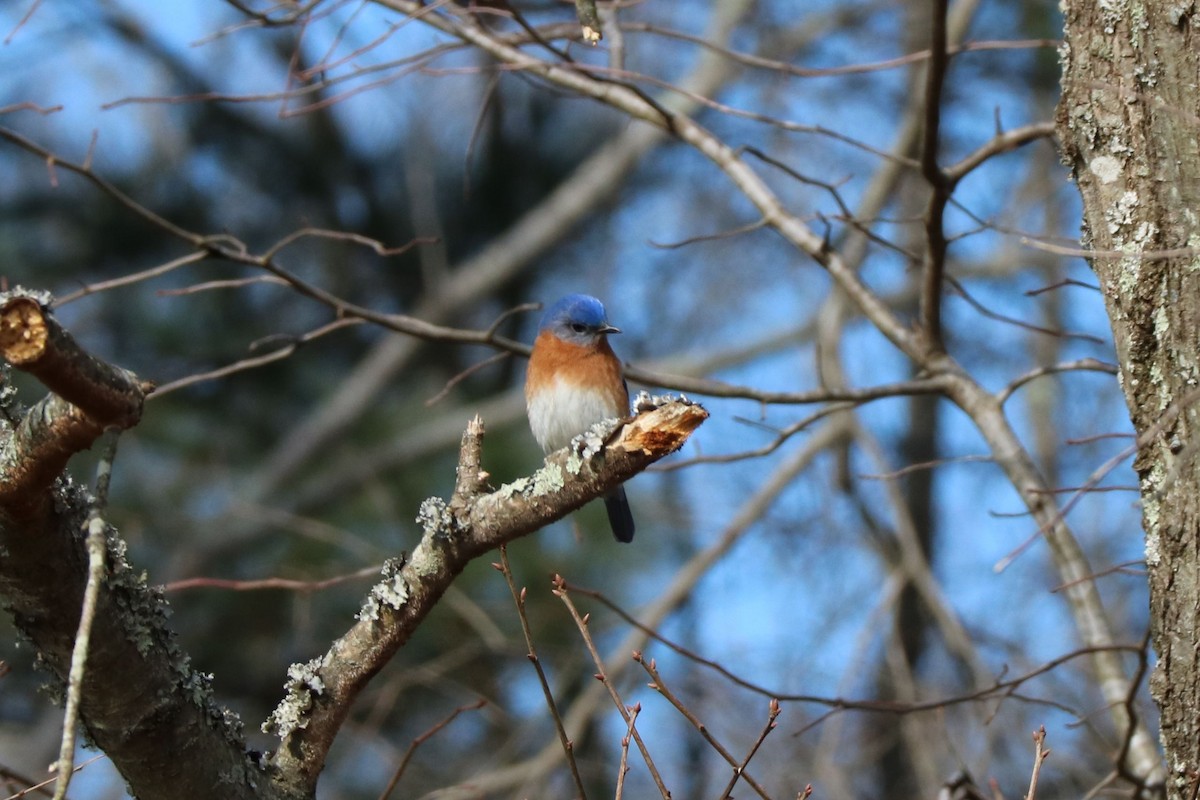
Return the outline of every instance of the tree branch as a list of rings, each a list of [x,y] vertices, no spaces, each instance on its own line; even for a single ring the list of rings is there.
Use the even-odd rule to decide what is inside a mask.
[[[0,295],[0,357],[15,367],[31,374],[52,391],[26,414],[14,430],[10,428],[0,451],[0,506],[11,504],[25,508],[46,498],[46,492],[72,455],[89,447],[108,427],[129,428],[139,421],[145,396],[152,387],[129,372],[107,364],[87,354],[49,313],[50,297],[18,288]]]
[[[937,162],[940,133],[942,92],[948,66],[947,43],[947,24],[948,0],[934,0],[931,23],[931,56],[926,73],[925,126],[921,157],[921,171],[931,190],[924,220],[926,235],[926,249],[921,298],[921,323],[928,345],[938,350],[943,348],[941,312],[942,291],[947,245],[944,224],[944,214],[953,186]]]
[[[567,447],[548,456],[544,467],[534,474],[486,493],[478,456],[484,427],[476,417],[463,436],[456,490],[449,502],[434,497],[424,501],[418,518],[425,533],[410,557],[390,560],[383,569],[383,580],[372,589],[359,612],[357,623],[322,656],[289,669],[288,693],[263,727],[279,734],[283,744],[270,761],[289,791],[298,795],[312,791],[329,749],[355,698],[367,683],[407,641],[459,573],[473,559],[563,517],[601,495],[663,457],[678,450],[709,414],[700,406],[683,400],[670,400],[619,424],[615,430],[601,423]]]
[[[57,393],[46,396],[17,422],[13,414],[0,418],[0,569],[0,593],[18,628],[32,641],[40,657],[62,686],[68,678],[88,568],[83,531],[94,501],[83,489],[60,476],[69,456],[89,447],[108,428],[127,428],[137,423],[149,384],[86,353],[48,313],[49,297],[16,289],[0,296],[0,354],[12,365],[29,372]],[[80,717],[92,741],[106,752],[141,800],[170,800],[177,797],[280,798],[245,751],[237,718],[213,702],[206,677],[194,671],[165,626],[166,610],[160,594],[147,588],[144,575],[125,561],[125,545],[107,525],[102,543],[109,569],[95,596],[95,613],[79,700]]]

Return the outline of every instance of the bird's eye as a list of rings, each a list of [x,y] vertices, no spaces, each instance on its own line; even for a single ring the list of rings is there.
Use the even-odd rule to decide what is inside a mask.
[[[587,326],[579,322],[575,322],[570,325],[571,330],[576,333],[579,334],[585,333],[587,330]]]

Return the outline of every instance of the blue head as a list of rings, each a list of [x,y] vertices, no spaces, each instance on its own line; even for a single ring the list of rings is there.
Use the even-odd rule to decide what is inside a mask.
[[[562,298],[549,307],[544,314],[539,327],[539,331],[549,331],[559,338],[576,345],[587,346],[593,345],[608,333],[620,333],[619,329],[609,324],[604,307],[600,301],[592,296],[580,294],[571,294]]]

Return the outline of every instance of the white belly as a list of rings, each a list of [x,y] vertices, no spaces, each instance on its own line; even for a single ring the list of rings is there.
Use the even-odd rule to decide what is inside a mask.
[[[557,379],[552,388],[538,393],[528,402],[527,409],[532,431],[543,451],[548,453],[566,446],[573,438],[601,420],[623,416],[629,410],[615,407],[603,393],[578,389]]]

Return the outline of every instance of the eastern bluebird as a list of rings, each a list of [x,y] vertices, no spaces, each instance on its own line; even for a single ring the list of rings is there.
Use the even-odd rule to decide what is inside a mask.
[[[604,307],[595,297],[573,293],[561,299],[547,309],[541,321],[528,366],[525,387],[528,417],[535,438],[546,454],[564,447],[574,438],[601,420],[626,416],[629,411],[628,390],[623,377],[621,364],[608,343],[607,335],[621,331],[608,323]],[[627,543],[633,540],[635,526],[624,489],[619,486],[603,498],[610,524],[616,540]]]

